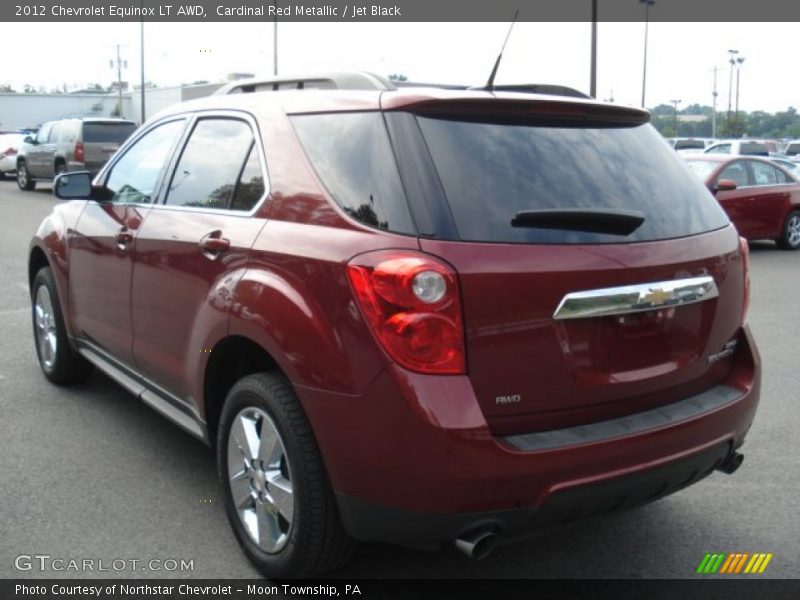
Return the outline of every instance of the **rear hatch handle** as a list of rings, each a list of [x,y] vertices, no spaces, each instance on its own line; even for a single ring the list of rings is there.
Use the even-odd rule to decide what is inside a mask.
[[[627,314],[696,303],[718,297],[719,293],[714,280],[710,275],[698,277],[591,290],[570,293],[564,296],[552,317],[557,320],[575,319]]]

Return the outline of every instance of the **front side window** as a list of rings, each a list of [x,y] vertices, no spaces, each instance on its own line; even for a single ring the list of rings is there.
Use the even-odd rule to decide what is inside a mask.
[[[159,177],[167,162],[173,148],[184,129],[185,121],[181,119],[159,125],[137,140],[114,165],[107,180],[106,187],[112,195],[111,201],[121,203],[151,203]]]
[[[732,181],[739,187],[748,186],[749,182],[746,166],[743,161],[736,161],[725,168],[718,178],[718,181],[724,179]]]
[[[254,141],[252,130],[245,121],[229,118],[203,118],[197,122],[181,155],[171,179],[166,201],[166,205],[226,209],[230,208],[238,182]],[[237,198],[237,205],[247,204],[247,199]]]
[[[713,147],[707,150],[707,153],[712,154],[731,154],[731,144],[722,144]]]
[[[54,125],[51,121],[51,123],[45,123],[38,131],[35,139],[38,144],[42,144],[48,142],[50,136],[50,132]]]

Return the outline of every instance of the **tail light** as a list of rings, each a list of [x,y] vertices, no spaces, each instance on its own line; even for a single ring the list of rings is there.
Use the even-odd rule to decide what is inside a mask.
[[[80,162],[84,162],[85,158],[84,147],[83,143],[77,142],[74,148],[74,157],[75,161]]]
[[[10,147],[3,153],[6,156],[13,156],[17,155],[18,152],[16,148]]]
[[[347,269],[348,277],[362,313],[380,344],[390,357],[404,367],[414,371],[432,374],[465,374],[464,331],[459,289],[455,271],[448,265],[428,255],[412,252],[390,251],[378,251],[358,256],[349,263]]]
[[[747,318],[747,314],[749,310],[750,300],[750,289],[749,266],[749,246],[747,240],[740,236],[740,243],[739,247],[742,264],[743,273],[744,289],[742,320],[742,325],[746,324]]]

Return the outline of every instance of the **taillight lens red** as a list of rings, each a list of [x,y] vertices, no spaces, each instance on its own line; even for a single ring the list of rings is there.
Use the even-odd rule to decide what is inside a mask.
[[[74,148],[74,157],[75,161],[80,162],[84,162],[85,158],[84,147],[83,143],[77,142]]]
[[[421,253],[392,251],[378,251],[358,256],[349,263],[347,270],[350,283],[362,312],[372,331],[388,355],[404,367],[417,372],[441,374],[464,374],[466,369],[463,322],[457,277],[452,267],[437,259]]]
[[[743,273],[744,289],[742,324],[746,324],[750,301],[750,289],[749,266],[749,245],[746,239],[740,236],[740,242],[739,247],[742,264]]]
[[[12,156],[17,155],[18,152],[16,148],[10,147],[9,148],[5,150],[3,154],[6,156]]]

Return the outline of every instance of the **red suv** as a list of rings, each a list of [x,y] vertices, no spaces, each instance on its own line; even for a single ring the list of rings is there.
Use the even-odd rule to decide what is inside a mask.
[[[60,175],[54,193],[64,200],[42,224],[31,245],[29,268],[36,348],[43,373],[56,385],[83,379],[94,366],[181,427],[216,448],[225,509],[246,555],[269,577],[307,576],[335,569],[352,555],[356,541],[384,541],[429,549],[450,543],[476,559],[487,554],[495,543],[533,530],[651,501],[697,481],[716,469],[733,473],[743,458],[737,451],[754,418],[759,395],[759,357],[746,323],[748,300],[748,249],[712,196],[648,124],[648,112],[567,96],[476,90],[400,89],[381,83],[372,89],[271,91],[214,96],[169,108],[133,135],[91,183],[87,173]]]

